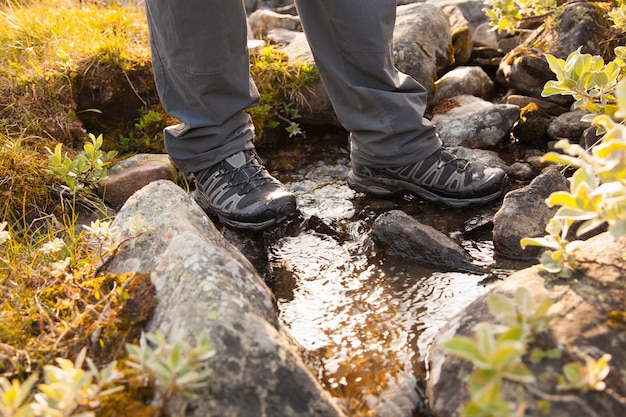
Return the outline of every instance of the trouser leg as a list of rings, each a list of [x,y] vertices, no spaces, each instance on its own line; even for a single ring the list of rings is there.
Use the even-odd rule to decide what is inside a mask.
[[[146,4],[156,85],[165,110],[180,121],[179,125],[168,127],[165,131],[165,144],[169,154],[177,166],[186,173],[191,173],[208,167],[239,151],[252,148],[254,128],[249,116],[244,110],[258,103],[258,92],[250,77],[245,8],[242,0],[146,0]]]
[[[398,71],[394,65],[392,55],[392,39],[396,14],[396,0],[295,0],[297,8],[323,82],[340,122],[351,134],[351,159],[358,164],[379,167],[387,167],[409,164],[425,158],[437,150],[441,145],[433,126],[423,117],[427,104],[427,91],[411,77]]]

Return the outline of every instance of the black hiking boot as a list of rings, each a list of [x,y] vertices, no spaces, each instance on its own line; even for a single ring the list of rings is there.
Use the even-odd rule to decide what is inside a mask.
[[[196,189],[193,194],[196,201],[208,214],[216,215],[222,223],[232,228],[259,231],[264,230],[281,223],[296,213],[296,200],[294,195],[286,189],[284,185],[270,175],[261,163],[254,151],[242,151],[229,157],[214,166],[195,173]]]
[[[348,184],[357,191],[378,196],[390,196],[409,193],[414,194],[425,200],[448,207],[459,208],[477,206],[487,204],[501,197],[508,187],[509,183],[508,177],[502,168],[490,168],[478,163],[473,163],[456,157],[443,149],[439,150],[425,159],[409,165],[389,168],[374,168],[352,163],[352,169],[348,176]]]

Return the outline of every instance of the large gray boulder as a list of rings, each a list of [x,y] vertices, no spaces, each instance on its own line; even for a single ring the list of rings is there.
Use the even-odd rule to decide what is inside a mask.
[[[470,305],[441,329],[435,339],[431,348],[430,377],[427,383],[427,394],[433,417],[458,417],[468,401],[467,381],[472,368],[470,362],[451,355],[443,347],[444,343],[457,335],[471,336],[480,322],[492,327],[501,324],[488,312],[487,301],[490,294],[500,294],[512,299],[520,287],[528,288],[536,304],[547,296],[555,303],[548,312],[550,320],[546,329],[539,333],[527,348],[528,352],[537,347],[545,353],[549,350],[560,353],[537,361],[531,361],[531,355],[525,355],[523,360],[536,377],[533,389],[553,396],[549,404],[549,414],[540,408],[540,398],[520,384],[504,383],[501,388],[505,398],[519,405],[525,404],[524,416],[548,415],[552,417],[595,416],[615,417],[625,415],[626,375],[622,366],[626,361],[626,339],[624,331],[623,313],[626,296],[626,276],[623,272],[626,265],[623,255],[626,251],[626,237],[616,238],[605,232],[587,241],[581,249],[579,256],[585,267],[570,279],[555,280],[535,266],[517,272]],[[582,393],[577,390],[559,391],[555,389],[558,375],[562,375],[564,364],[574,362],[584,367],[586,356],[597,359],[605,354],[611,355],[610,371],[605,380],[607,387],[606,391],[589,391]],[[555,401],[555,397],[568,401]]]
[[[249,261],[222,236],[204,213],[183,190],[170,181],[156,181],[141,189],[128,200],[115,219],[114,225],[122,234],[123,246],[107,267],[111,272],[126,273],[131,271],[149,274],[156,289],[157,305],[146,330],[167,335],[173,333],[193,345],[200,334],[207,332],[216,355],[210,361],[212,372],[207,387],[199,390],[196,399],[179,396],[170,401],[169,410],[172,414],[201,417],[212,416],[270,417],[335,416],[343,415],[300,358],[298,348],[283,331],[278,319],[274,297]],[[143,224],[142,233],[136,234],[137,224]]]

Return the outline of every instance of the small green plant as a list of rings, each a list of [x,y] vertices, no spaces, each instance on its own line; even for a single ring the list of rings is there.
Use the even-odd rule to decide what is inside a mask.
[[[548,152],[543,159],[547,161],[577,169],[571,177],[569,191],[552,193],[546,202],[549,207],[560,206],[546,229],[548,235],[543,238],[524,238],[521,242],[522,248],[530,244],[547,248],[541,256],[542,267],[558,277],[568,278],[579,267],[576,252],[582,242],[578,241],[569,242],[568,230],[576,222],[578,236],[588,233],[606,224],[610,233],[617,237],[626,235],[626,126],[621,122],[626,115],[626,82],[621,79],[626,51],[621,47],[615,49],[616,59],[605,65],[601,58],[580,53],[580,48],[570,54],[566,60],[557,59],[549,55],[546,56],[552,70],[557,76],[557,80],[548,82],[543,91],[544,96],[557,94],[571,95],[576,99],[575,106],[589,111],[585,118],[593,123],[604,136],[590,150],[562,139],[555,146],[560,152]]]
[[[557,278],[570,278],[575,270],[578,268],[577,255],[577,251],[584,242],[578,240],[570,242],[567,237],[572,221],[567,219],[558,219],[552,218],[546,227],[547,235],[542,238],[523,238],[520,243],[523,249],[530,245],[534,246],[538,246],[546,248],[541,255],[540,260],[543,269],[552,274]]]
[[[142,131],[154,125],[162,122],[163,118],[158,111],[142,108],[140,110],[142,114],[135,125],[136,128]]]
[[[280,126],[281,122],[286,124],[286,130],[290,137],[304,134],[296,120],[301,118],[296,106],[305,104],[303,92],[314,82],[320,78],[314,66],[307,63],[290,63],[287,56],[283,51],[269,45],[252,55],[251,62],[251,74],[258,87],[261,98],[258,106],[248,109],[256,128],[257,139],[262,140],[264,129],[273,129]]]
[[[91,359],[86,357],[86,349],[82,349],[75,362],[62,358],[57,358],[58,366],[48,365],[44,366],[44,383],[37,386],[40,392],[34,395],[35,401],[32,406],[35,415],[40,415],[66,417],[91,417],[95,416],[94,410],[100,406],[101,398],[122,390],[123,386],[115,385],[122,379],[122,374],[115,369],[116,362],[112,362],[102,369],[98,370]],[[85,361],[88,367],[87,371],[83,368]]]
[[[533,16],[538,16],[553,12],[557,6],[557,0],[485,0],[484,2],[487,7],[483,9],[490,22],[490,26],[500,34],[511,35],[515,33],[520,23],[524,17]]]
[[[0,410],[3,417],[34,417],[39,416],[62,417],[95,417],[95,410],[100,406],[102,397],[121,391],[123,387],[116,384],[122,379],[122,374],[115,369],[116,363],[112,362],[101,370],[98,370],[91,359],[86,357],[86,349],[82,349],[75,362],[62,358],[57,358],[58,366],[48,365],[44,366],[44,382],[37,386],[38,391],[33,393],[33,389],[37,380],[37,374],[32,374],[23,384],[17,380],[9,381],[5,377],[0,378]],[[88,370],[82,368],[86,361]],[[32,397],[31,402],[26,401]]]
[[[515,33],[515,29],[523,17],[515,0],[485,0],[484,3],[491,8],[483,9],[486,15],[490,20],[490,26],[499,33],[510,34]]]
[[[474,368],[469,377],[468,388],[470,399],[464,411],[465,416],[506,417],[513,415],[517,406],[514,402],[506,399],[501,391],[502,383],[506,380],[525,384],[535,382],[535,377],[521,360],[526,353],[529,340],[548,323],[549,319],[546,315],[552,303],[547,297],[536,305],[528,289],[522,287],[517,290],[516,296],[512,299],[502,295],[494,294],[488,297],[489,311],[505,325],[500,327],[481,324],[473,337],[457,336],[445,343],[445,348],[451,353],[472,363]]]
[[[534,386],[537,379],[523,361],[536,334],[545,329],[550,319],[548,312],[553,303],[549,298],[544,298],[536,303],[528,289],[519,287],[513,299],[496,293],[488,297],[489,312],[498,319],[498,324],[480,323],[473,337],[457,336],[445,343],[444,347],[452,354],[471,362],[474,368],[469,376],[468,389],[470,399],[462,413],[463,416],[480,417],[506,417],[523,414],[526,404],[519,404],[512,398],[506,398],[502,390],[504,381],[520,384],[530,393],[539,398],[537,406],[545,411],[549,406],[549,401],[572,402],[578,403],[586,414],[596,416],[593,410],[575,395],[554,395],[542,392]],[[597,360],[585,355],[585,366],[575,362],[567,363],[563,368],[563,375],[558,376],[558,383],[555,388],[559,390],[577,390],[582,393],[591,390],[602,391],[606,389],[604,381],[610,370],[609,364],[610,355],[605,355]],[[559,358],[561,353],[556,351],[543,352],[534,347],[529,356],[530,360],[541,358]]]
[[[107,174],[107,167],[113,158],[117,155],[116,151],[104,152],[102,149],[103,139],[102,135],[97,136],[89,134],[91,141],[84,144],[83,151],[78,154],[74,159],[62,152],[63,144],[57,144],[53,152],[48,149],[51,155],[49,158],[49,170],[58,178],[63,181],[73,194],[83,190],[88,186],[92,186],[97,184],[106,178]]]
[[[585,366],[574,362],[564,365],[563,370],[563,375],[559,377],[559,383],[556,388],[559,390],[570,390],[574,389],[583,392],[590,390],[595,391],[603,391],[607,388],[604,380],[610,371],[609,362],[611,358],[610,354],[605,354],[597,360],[587,355],[585,357]]]
[[[593,56],[589,54],[582,54],[581,47],[569,54],[566,60],[559,59],[549,54],[545,55],[551,70],[556,74],[557,80],[547,82],[542,92],[542,96],[561,95],[571,95],[576,100],[574,107],[587,110],[592,113],[585,118],[591,122],[596,114],[606,114],[613,118],[617,108],[614,93],[616,85],[621,77],[621,68],[618,62],[614,60],[606,64],[601,56]]]
[[[162,333],[147,333],[142,335],[139,345],[126,344],[129,359],[127,365],[146,378],[146,383],[153,382],[160,391],[163,403],[161,408],[165,408],[168,401],[174,394],[181,393],[188,396],[193,396],[193,390],[206,385],[206,379],[211,375],[211,369],[206,366],[206,362],[215,355],[215,351],[210,349],[208,333],[203,333],[198,340],[196,347],[192,347],[183,340],[170,337],[168,341]]]
[[[616,0],[616,4],[614,8],[608,12],[609,19],[613,22],[613,26],[614,28],[623,32],[626,32],[626,2],[623,0]]]
[[[138,141],[136,137],[135,136],[134,132],[130,132],[127,137],[120,134],[118,138],[118,141],[120,144],[121,149],[125,151],[130,151],[137,145]]]
[[[33,415],[32,404],[25,402],[29,397],[34,386],[37,381],[37,375],[33,374],[22,383],[16,379],[10,381],[6,378],[0,376],[0,414],[4,417],[29,417]]]
[[[552,300],[546,297],[535,303],[530,291],[524,288],[519,288],[516,292],[514,299],[498,294],[491,294],[488,298],[488,305],[490,313],[498,320],[502,323],[510,327],[521,326],[524,332],[524,337],[530,337],[546,328],[550,320],[549,316],[547,316],[548,311],[553,304]]]

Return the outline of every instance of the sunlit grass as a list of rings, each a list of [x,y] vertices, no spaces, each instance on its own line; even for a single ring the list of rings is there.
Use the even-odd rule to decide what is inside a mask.
[[[150,56],[146,18],[142,7],[109,5],[85,4],[75,0],[36,0],[25,2],[6,0],[0,6],[0,102],[0,124],[13,132],[25,132],[72,145],[79,145],[84,134],[77,112],[77,86],[84,77],[97,77],[103,74],[102,68],[106,67],[127,74],[134,69],[149,66]],[[106,85],[111,80],[104,79],[93,82],[99,85]],[[88,132],[98,134],[104,132]]]
[[[56,75],[68,75],[80,68],[79,64],[86,58],[110,63],[127,70],[136,63],[149,60],[149,51],[146,47],[147,43],[147,27],[142,9],[112,5],[105,8],[100,6],[80,4],[75,0],[51,0],[35,1],[24,7],[17,7],[9,0],[0,13],[0,23],[3,29],[0,33],[0,74],[5,75],[16,81],[34,80]]]
[[[129,317],[124,305],[137,287],[151,285],[144,276],[110,274],[97,268],[118,245],[101,201],[70,189],[50,171],[50,151],[60,142],[65,142],[64,152],[71,158],[78,154],[78,145],[74,151],[68,139],[73,137],[81,147],[87,138],[73,113],[72,81],[77,74],[97,65],[108,65],[126,71],[149,61],[145,17],[140,9],[111,6],[82,5],[77,1],[60,0],[20,2],[8,0],[0,4],[0,169],[0,351],[0,376],[23,381],[60,357],[72,358],[85,346],[99,366],[124,355],[124,343],[135,340],[153,305],[149,301],[140,317]],[[90,216],[100,218],[89,225],[84,224],[85,205]],[[126,397],[124,404],[133,403]]]
[[[38,217],[53,205],[50,187],[54,184],[54,179],[47,169],[47,156],[43,147],[47,143],[39,138],[24,136],[11,137],[5,132],[0,132],[0,215],[4,218],[15,221],[21,218],[29,218]]]

